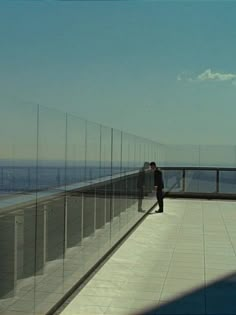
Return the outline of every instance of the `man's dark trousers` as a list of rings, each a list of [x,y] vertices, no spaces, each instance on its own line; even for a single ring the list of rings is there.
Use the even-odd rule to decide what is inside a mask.
[[[162,189],[160,190],[157,189],[156,194],[157,199],[159,206],[159,212],[163,212],[163,191]]]

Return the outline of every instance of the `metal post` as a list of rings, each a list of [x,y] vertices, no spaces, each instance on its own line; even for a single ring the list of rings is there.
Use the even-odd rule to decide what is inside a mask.
[[[219,193],[219,169],[217,169],[216,172],[216,193]]]
[[[182,186],[183,192],[185,192],[185,188],[186,184],[185,180],[186,178],[186,174],[185,169],[183,169],[182,178],[183,181]]]

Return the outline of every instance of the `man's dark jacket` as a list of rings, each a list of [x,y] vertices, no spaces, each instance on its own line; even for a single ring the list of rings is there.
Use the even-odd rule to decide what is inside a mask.
[[[154,186],[157,186],[157,190],[162,190],[164,187],[163,179],[162,174],[162,172],[158,169],[157,168],[154,172]]]

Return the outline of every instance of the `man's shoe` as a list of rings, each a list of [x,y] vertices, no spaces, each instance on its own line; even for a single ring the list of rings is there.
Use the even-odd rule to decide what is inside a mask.
[[[159,209],[154,211],[157,213],[162,213],[164,211]]]

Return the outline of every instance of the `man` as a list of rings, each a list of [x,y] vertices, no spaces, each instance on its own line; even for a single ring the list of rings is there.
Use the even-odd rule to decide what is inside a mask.
[[[163,211],[163,191],[164,185],[163,180],[162,173],[157,167],[155,162],[151,162],[150,165],[151,168],[154,173],[154,186],[156,191],[156,195],[159,206],[159,209],[154,212],[158,213],[162,213]]]

